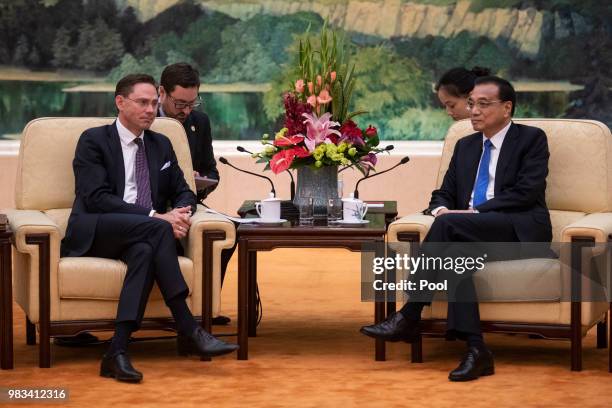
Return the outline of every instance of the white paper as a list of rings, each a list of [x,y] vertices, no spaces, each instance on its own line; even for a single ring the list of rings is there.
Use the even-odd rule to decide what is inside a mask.
[[[254,223],[261,219],[259,218],[247,218],[233,217],[223,213],[214,210],[207,207],[205,211],[211,213],[220,215],[228,219],[238,223]]]

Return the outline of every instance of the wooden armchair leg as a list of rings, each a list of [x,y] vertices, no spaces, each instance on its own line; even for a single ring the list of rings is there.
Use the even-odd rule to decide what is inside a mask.
[[[12,241],[13,235],[10,229],[6,215],[0,213],[0,369],[14,369],[13,346],[13,307],[12,284]]]
[[[605,319],[597,324],[597,347],[598,349],[607,348],[608,346],[607,329],[608,318],[607,313]]]
[[[48,234],[31,234],[26,236],[26,243],[30,245],[38,245],[39,255],[39,310],[40,314],[39,323],[39,368],[49,368],[51,364],[50,337],[50,256],[50,238]]]
[[[41,324],[39,339],[40,354],[39,355],[39,368],[51,368],[51,357],[50,342],[49,327],[44,328]]]
[[[213,247],[214,241],[226,239],[226,235],[224,231],[216,230],[211,231],[203,231],[203,249],[202,247],[204,261],[202,267],[202,304],[201,308],[202,318],[201,324],[204,329],[210,333],[212,333],[212,305],[213,291],[212,287],[213,283]],[[201,357],[201,361],[211,361],[211,357]]]
[[[35,324],[32,323],[26,315],[26,344],[29,345],[36,345],[36,329]]]
[[[414,363],[423,363],[422,341],[422,336],[419,336],[418,340],[414,343],[411,346],[411,362]]]

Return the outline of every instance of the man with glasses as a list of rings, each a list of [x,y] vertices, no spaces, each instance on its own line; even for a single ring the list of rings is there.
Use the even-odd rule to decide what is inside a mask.
[[[176,240],[186,236],[191,223],[190,216],[195,210],[196,198],[186,182],[169,139],[163,135],[148,130],[157,116],[158,96],[155,80],[148,75],[134,74],[123,78],[116,84],[115,103],[119,112],[117,120],[112,124],[86,130],[79,139],[73,163],[75,178],[76,195],[61,249],[61,257],[91,256],[122,260],[128,266],[119,299],[113,339],[101,362],[100,375],[128,382],[140,382],[144,376],[132,366],[127,350],[130,335],[140,327],[152,286],[155,281],[178,327],[177,348],[180,354],[197,354],[204,357],[218,356],[236,350],[237,346],[220,341],[208,333],[196,322],[185,301],[189,290],[178,265]],[[167,212],[168,202],[174,208]]]
[[[194,175],[219,180],[219,173],[216,166],[212,144],[211,127],[208,115],[202,111],[196,110],[202,103],[199,93],[200,80],[198,71],[187,63],[178,63],[166,66],[161,75],[159,91],[160,97],[160,104],[158,116],[166,116],[176,119],[182,123],[186,132],[189,143],[194,171]],[[197,191],[197,200],[202,200],[216,188],[217,183],[203,190]]]
[[[477,242],[550,242],[552,235],[551,223],[545,200],[545,193],[549,154],[546,136],[542,129],[513,123],[512,119],[516,103],[516,93],[508,81],[494,76],[478,77],[468,99],[468,107],[473,127],[478,132],[465,137],[458,141],[440,189],[434,191],[426,213],[436,217],[424,241],[424,247],[434,247],[430,243]],[[481,330],[478,305],[472,279],[469,275],[461,281],[461,299],[448,302],[447,329],[449,336],[467,341],[468,350],[460,365],[448,375],[451,381],[467,381],[494,374],[493,356],[485,345]],[[432,293],[424,292],[419,298],[407,302],[402,309],[379,324],[362,327],[361,332],[371,337],[385,340],[415,342],[420,334],[419,324],[423,307],[430,304]],[[448,243],[443,248],[451,248]]]
[[[182,123],[187,135],[195,176],[201,176],[211,179],[220,180],[213,151],[210,121],[206,113],[196,110],[202,103],[199,93],[200,81],[199,72],[188,63],[178,63],[166,66],[161,75],[159,91],[160,97],[159,116],[167,116],[178,120]],[[235,250],[236,244],[234,247],[222,250],[221,259],[221,283],[223,283],[228,264]],[[217,183],[197,192],[198,201],[204,200],[216,187]],[[228,316],[219,315],[212,318],[213,325],[228,325],[231,320]]]

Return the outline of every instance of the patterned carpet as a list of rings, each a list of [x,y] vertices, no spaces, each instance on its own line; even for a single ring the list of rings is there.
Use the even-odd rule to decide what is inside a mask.
[[[264,305],[264,315],[257,337],[250,340],[250,361],[237,361],[234,354],[205,362],[176,356],[174,340],[161,340],[133,343],[130,350],[134,366],[144,373],[144,382],[138,385],[124,384],[98,376],[99,360],[106,346],[63,348],[52,346],[53,364],[51,369],[37,368],[37,348],[25,345],[24,315],[16,306],[15,315],[16,370],[0,372],[0,387],[63,387],[69,389],[70,397],[66,406],[110,407],[137,406],[157,406],[325,407],[498,407],[555,407],[559,406],[608,407],[612,398],[612,375],[607,372],[607,349],[596,349],[593,330],[584,341],[584,372],[569,371],[569,342],[530,339],[525,336],[486,335],[485,339],[495,354],[496,374],[470,383],[452,383],[447,380],[448,372],[456,366],[464,350],[463,343],[428,338],[424,342],[424,364],[409,363],[409,346],[405,344],[389,344],[386,362],[374,362],[373,341],[359,334],[357,329],[373,319],[373,304],[359,302],[359,255],[341,250],[278,250],[259,255],[259,282]],[[234,258],[223,293],[223,312],[236,320],[236,266]],[[235,325],[215,332],[235,333]],[[141,337],[166,333],[146,332]]]

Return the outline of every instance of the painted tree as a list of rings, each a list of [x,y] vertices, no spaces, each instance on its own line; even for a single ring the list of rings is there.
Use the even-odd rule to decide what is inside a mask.
[[[29,41],[25,35],[21,35],[18,40],[15,48],[13,53],[12,64],[21,66],[26,64],[27,56],[29,52]]]
[[[116,65],[120,60],[124,52],[124,48],[121,39],[121,35],[117,30],[110,28],[102,19],[98,19],[92,24],[84,23],[81,27],[79,34],[79,38],[76,49],[76,53],[78,56],[78,67],[88,70],[104,71]]]
[[[58,67],[69,67],[74,64],[75,52],[72,42],[71,33],[66,27],[62,26],[57,30],[52,49],[54,57],[52,61],[53,66]]]

